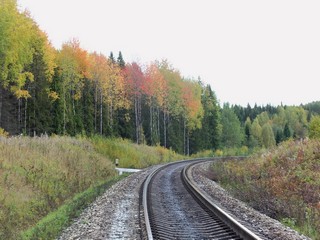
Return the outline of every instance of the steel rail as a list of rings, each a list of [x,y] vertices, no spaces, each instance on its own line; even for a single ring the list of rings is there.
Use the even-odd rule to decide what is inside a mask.
[[[198,158],[200,159],[185,160],[169,163],[161,166],[156,169],[150,174],[148,176],[146,180],[145,181],[143,188],[142,202],[144,210],[145,223],[147,234],[147,236],[149,240],[153,240],[153,236],[151,228],[149,215],[148,208],[147,196],[149,187],[150,187],[150,183],[155,174],[160,171],[164,168],[170,165],[177,164],[182,163],[180,162],[197,161],[202,161],[207,160],[209,159],[201,158],[202,159]]]
[[[261,238],[244,226],[232,217],[222,209],[213,202],[212,198],[208,196],[205,192],[200,190],[196,183],[191,179],[190,178],[188,174],[188,170],[197,163],[191,163],[183,169],[182,174],[182,178],[185,184],[191,193],[201,202],[209,209],[214,213],[226,224],[242,237],[243,239],[254,240],[262,240]]]
[[[202,158],[189,160],[185,160],[177,162],[170,163],[159,167],[152,172],[147,178],[143,186],[142,200],[146,231],[147,231],[147,237],[149,240],[153,240],[154,238],[152,231],[148,205],[148,194],[153,177],[159,172],[165,168],[171,165],[178,164],[184,162],[194,162],[187,165],[181,172],[181,177],[184,184],[186,188],[190,193],[210,211],[218,217],[242,238],[251,240],[253,239],[258,240],[262,239],[238,222],[223,210],[214,203],[211,198],[198,188],[196,184],[188,175],[188,170],[194,165],[201,162],[208,161],[217,160],[230,159],[230,157],[227,158],[223,157],[218,158]],[[240,160],[244,157],[234,157]]]

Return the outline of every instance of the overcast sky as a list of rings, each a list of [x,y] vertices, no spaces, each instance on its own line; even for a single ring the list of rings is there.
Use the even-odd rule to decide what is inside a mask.
[[[320,100],[320,1],[271,0],[265,1],[255,0],[249,1],[207,0],[80,0],[17,0],[21,9],[27,8],[42,30],[46,31],[50,40],[56,48],[60,48],[62,43],[75,37],[79,39],[84,50],[102,52],[108,56],[111,50],[116,57],[121,50],[126,62],[137,61],[142,64],[165,58],[186,77],[201,78],[204,82],[211,85],[221,103],[226,102],[243,105],[252,104],[264,105],[269,104],[278,105],[282,103],[288,105],[297,105]]]

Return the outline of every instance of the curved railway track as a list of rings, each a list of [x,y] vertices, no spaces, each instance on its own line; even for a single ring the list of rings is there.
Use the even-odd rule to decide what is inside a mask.
[[[168,164],[159,168],[149,175],[145,182],[143,190],[143,204],[148,240],[155,239],[261,239],[237,222],[212,202],[203,194],[199,190],[188,176],[187,171],[191,165],[206,160],[202,160],[184,161]]]

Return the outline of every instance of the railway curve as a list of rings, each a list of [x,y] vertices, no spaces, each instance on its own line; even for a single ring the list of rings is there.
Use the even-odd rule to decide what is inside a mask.
[[[196,186],[188,176],[187,172],[189,167],[194,164],[199,162],[208,161],[208,159],[199,159],[168,164],[158,168],[149,175],[144,184],[143,191],[143,206],[148,239],[260,239],[259,237],[247,229],[223,211],[207,198]]]

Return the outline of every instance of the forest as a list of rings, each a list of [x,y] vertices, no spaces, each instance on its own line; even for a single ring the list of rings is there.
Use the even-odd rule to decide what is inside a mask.
[[[55,49],[51,44],[46,33],[42,31],[27,11],[18,11],[16,0],[0,0],[0,135],[25,135],[32,136],[49,135],[90,136],[97,135],[129,139],[138,144],[160,145],[186,155],[208,149],[212,150],[245,146],[249,148],[273,146],[289,138],[301,139],[311,135],[310,125],[317,122],[317,116],[320,112],[320,101],[300,106],[242,106],[225,103],[221,106],[213,89],[199,78],[186,78],[166,60],[156,61],[144,64],[125,61],[121,51],[115,57],[112,51],[106,55],[102,53],[90,52],[82,48],[79,40],[72,39],[64,43],[60,49]]]

